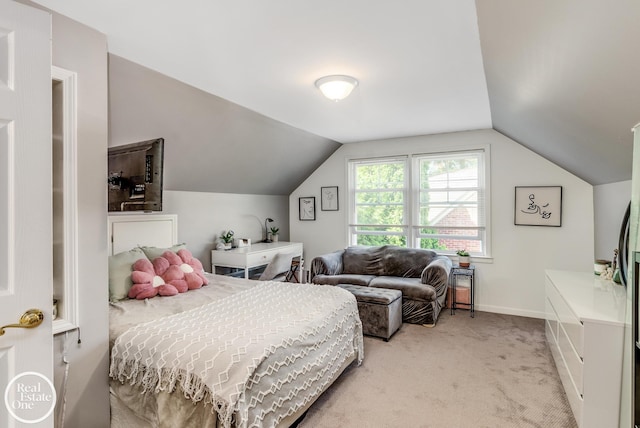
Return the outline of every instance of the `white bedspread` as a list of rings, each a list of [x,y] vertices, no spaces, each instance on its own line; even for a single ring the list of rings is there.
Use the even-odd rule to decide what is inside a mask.
[[[337,287],[270,282],[263,282],[244,291],[190,310],[133,326],[118,336],[112,349],[110,377],[153,391],[174,391],[179,384],[187,398],[196,403],[201,401],[212,404],[223,426],[275,426],[281,420],[314,400],[355,353],[359,364],[363,357],[362,332],[356,302],[352,294]]]

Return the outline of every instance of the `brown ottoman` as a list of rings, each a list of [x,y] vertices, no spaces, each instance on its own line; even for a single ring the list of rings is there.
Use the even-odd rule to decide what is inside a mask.
[[[402,292],[398,290],[370,287],[347,284],[338,284],[337,286],[349,291],[356,297],[360,318],[363,325],[363,334],[382,338],[386,341],[402,326]]]

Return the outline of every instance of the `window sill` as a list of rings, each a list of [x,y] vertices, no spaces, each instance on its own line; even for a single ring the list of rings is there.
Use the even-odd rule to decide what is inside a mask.
[[[470,259],[471,263],[476,264],[492,264],[494,260],[493,257],[487,256],[472,256]],[[451,260],[452,262],[457,263],[458,259],[456,256],[451,255],[447,255]]]

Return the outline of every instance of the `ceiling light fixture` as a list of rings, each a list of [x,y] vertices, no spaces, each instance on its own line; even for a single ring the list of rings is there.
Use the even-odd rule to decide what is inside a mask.
[[[316,80],[315,85],[323,94],[326,97],[336,102],[346,98],[358,84],[358,80],[350,76],[342,75],[329,75]]]

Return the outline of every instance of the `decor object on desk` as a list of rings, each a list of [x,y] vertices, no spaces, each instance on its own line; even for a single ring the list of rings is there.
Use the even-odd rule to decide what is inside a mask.
[[[470,256],[466,249],[465,249],[455,252],[458,256],[458,262],[460,267],[469,267],[470,265]]]
[[[608,260],[600,259],[596,259],[594,262],[594,274],[596,275],[600,275],[609,267],[610,263]]]
[[[235,238],[234,243],[235,243],[235,247],[240,248],[251,246],[251,239],[247,238]]]
[[[271,241],[269,238],[268,232],[268,228],[267,223],[270,223],[274,221],[272,218],[266,218],[265,221],[265,237],[263,242],[268,243],[272,242]]]
[[[338,186],[331,186],[329,187],[321,187],[321,211],[339,211],[338,196]]]
[[[515,204],[514,225],[546,226],[561,227],[562,186],[515,186]]]
[[[315,221],[316,217],[315,212],[315,197],[299,197],[299,220],[304,221]]]
[[[233,230],[228,230],[227,232],[223,231],[220,237],[224,244],[225,249],[232,249],[233,239],[234,234]]]
[[[271,241],[274,242],[278,242],[278,238],[279,228],[277,227],[272,227],[270,228],[271,234]]]

